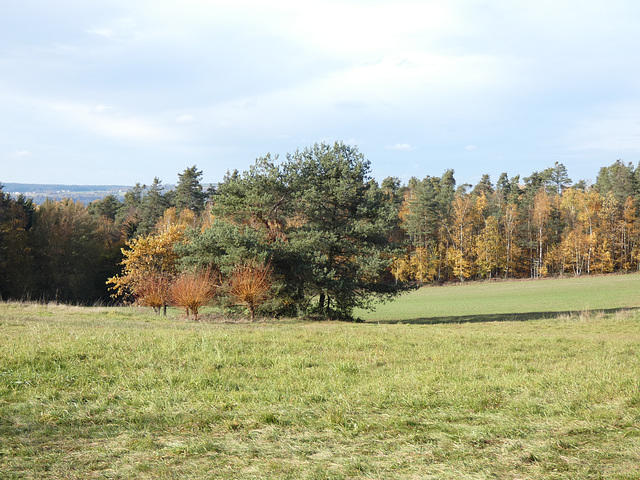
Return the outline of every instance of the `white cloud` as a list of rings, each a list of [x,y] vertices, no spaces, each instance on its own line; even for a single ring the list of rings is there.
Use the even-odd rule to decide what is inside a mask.
[[[429,36],[442,31],[449,22],[449,14],[444,7],[433,2],[401,1],[397,2],[373,3],[366,2],[360,3],[338,1],[298,2],[296,17],[290,29],[286,29],[299,41],[307,42],[315,48],[343,56],[355,53],[362,55],[363,52],[371,56],[379,56],[381,53],[404,48],[411,37],[417,33],[423,38],[427,31]]]
[[[102,113],[106,113],[114,109],[112,107],[104,105],[98,105],[94,107],[92,111],[95,113],[101,114]]]
[[[55,115],[57,122],[64,122],[78,131],[86,130],[99,135],[115,139],[127,140],[166,142],[176,138],[176,133],[154,120],[148,119],[143,116],[127,113],[123,113],[111,108],[103,108],[89,107],[83,104],[71,102],[44,101],[49,115]]]
[[[242,162],[254,152],[303,147],[318,138],[356,139],[367,157],[378,155],[391,169],[402,169],[414,150],[451,162],[461,174],[481,152],[510,158],[545,157],[571,149],[577,159],[586,150],[605,150],[612,159],[620,156],[617,150],[640,152],[640,99],[635,81],[640,74],[634,47],[639,37],[640,4],[623,0],[580,2],[489,0],[304,0],[185,0],[181,2],[115,0],[98,7],[88,2],[72,12],[73,2],[64,2],[48,9],[42,29],[33,25],[32,2],[15,3],[19,12],[7,33],[9,48],[0,48],[0,68],[13,73],[0,80],[0,103],[5,153],[26,145],[38,153],[30,164],[45,158],[53,137],[60,157],[122,156],[124,150],[171,163],[179,155],[167,154],[171,148],[185,148],[196,162],[223,148],[226,161]],[[629,108],[605,108],[612,101]],[[524,174],[531,165],[522,159],[522,170]],[[481,149],[471,143],[482,139]],[[401,139],[395,146],[386,140]]]
[[[21,150],[23,151],[14,151],[11,155],[11,157],[17,159],[21,159],[26,158],[32,156],[32,154],[30,151],[26,150]]]
[[[189,114],[184,114],[175,118],[175,122],[178,123],[183,124],[192,123],[195,121],[195,117],[193,115]]]
[[[126,39],[135,36],[136,22],[131,18],[120,18],[105,26],[94,27],[86,29],[84,32],[113,40]]]
[[[407,143],[396,143],[395,145],[389,146],[387,148],[388,150],[405,151],[411,151],[416,149],[416,147],[414,147]]]

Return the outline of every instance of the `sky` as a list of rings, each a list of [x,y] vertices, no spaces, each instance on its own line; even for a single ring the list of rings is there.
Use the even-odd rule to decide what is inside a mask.
[[[371,174],[375,179],[438,176],[452,168],[458,183],[475,183],[486,173],[495,182],[501,172],[525,177],[562,162],[573,181],[595,181],[599,169],[620,159],[638,165],[640,154],[640,5],[637,0],[269,0],[55,0],[0,1],[0,182],[124,185],[150,184],[156,176],[165,184],[176,184],[179,173],[194,165],[203,172],[203,183],[218,183],[227,171],[248,169],[259,156],[290,154],[316,143],[341,141],[355,146],[371,163]]]

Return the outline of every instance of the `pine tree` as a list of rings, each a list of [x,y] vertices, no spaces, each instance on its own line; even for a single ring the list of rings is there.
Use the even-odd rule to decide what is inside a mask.
[[[164,188],[161,181],[156,176],[152,184],[147,189],[140,203],[141,207],[141,217],[138,229],[139,234],[147,234],[151,233],[153,229],[161,218],[168,207],[168,203],[163,193]]]
[[[180,211],[187,209],[191,210],[198,215],[203,212],[205,206],[206,196],[201,183],[202,171],[197,170],[195,166],[188,168],[181,174],[179,174],[179,181],[176,187],[173,197],[173,205]]]
[[[368,307],[373,299],[388,298],[399,292],[400,286],[388,275],[393,259],[389,232],[397,220],[397,209],[377,183],[369,179],[369,164],[355,147],[337,143],[333,145],[319,144],[287,156],[279,166],[268,156],[259,160],[246,172],[240,175],[228,175],[218,189],[212,210],[216,219],[207,230],[195,236],[185,248],[188,254],[186,261],[203,264],[212,263],[226,274],[240,261],[250,259],[264,262],[271,258],[281,307],[314,313],[326,318],[350,318],[355,307]]]

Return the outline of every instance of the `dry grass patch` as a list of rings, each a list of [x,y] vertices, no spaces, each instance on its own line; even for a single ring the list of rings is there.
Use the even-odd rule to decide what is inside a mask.
[[[588,322],[576,318],[441,325],[387,325],[276,321],[257,323],[182,322],[172,310],[167,318],[144,314],[138,309],[68,309],[37,305],[18,306],[1,304],[0,323],[5,335],[0,338],[0,478],[97,478],[400,479],[425,478],[636,479],[640,443],[640,320],[635,314],[592,315]]]

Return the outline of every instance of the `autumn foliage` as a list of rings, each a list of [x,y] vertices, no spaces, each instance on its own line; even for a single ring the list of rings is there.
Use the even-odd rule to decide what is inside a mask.
[[[210,268],[203,271],[188,271],[181,274],[172,282],[169,288],[169,298],[172,305],[184,309],[188,319],[191,312],[197,322],[200,308],[211,302],[215,295],[219,285],[216,276],[212,272]]]
[[[141,278],[133,288],[133,293],[135,297],[136,304],[153,308],[156,313],[160,313],[162,309],[166,314],[166,308],[170,302],[169,296],[172,277],[165,274],[152,274]]]
[[[270,297],[273,282],[272,279],[272,269],[270,264],[261,264],[254,262],[248,262],[235,268],[228,281],[228,294],[238,303],[244,305],[249,309],[251,321],[255,320],[255,310]]]
[[[368,308],[419,284],[488,279],[600,274],[640,271],[640,167],[620,161],[601,169],[594,183],[571,180],[562,163],[523,178],[502,173],[495,183],[485,174],[476,185],[457,184],[451,169],[439,177],[411,178],[404,186],[398,177],[387,177],[380,185],[370,175],[370,164],[356,148],[340,143],[298,150],[281,161],[266,155],[247,171],[230,173],[219,183],[204,190],[199,182],[202,173],[193,166],[180,175],[179,189],[164,193],[159,178],[150,186],[137,184],[119,200],[113,194],[87,205],[69,200],[47,201],[39,206],[21,196],[15,199],[0,188],[0,298],[31,298],[88,303],[114,298],[160,310],[173,303],[196,315],[219,287],[221,304],[246,306],[253,320],[258,309],[273,315],[317,315],[323,318],[352,318],[355,308]],[[207,266],[225,275],[224,286],[208,271]],[[257,261],[266,258],[274,259],[271,267]],[[201,269],[190,274],[184,269],[196,266]]]
[[[442,210],[448,214],[438,217],[436,212],[425,210],[421,203],[428,199],[424,186],[417,183],[407,190],[401,209],[401,225],[409,235],[407,247],[403,254],[396,257],[392,273],[400,281],[414,280],[421,283],[432,281],[461,281],[473,279],[540,277],[552,275],[567,275],[601,274],[638,269],[640,265],[640,222],[637,216],[637,199],[630,195],[618,199],[612,191],[603,194],[594,188],[580,188],[568,187],[558,190],[549,185],[515,185],[508,191],[504,186],[497,188],[488,185],[483,189],[476,187],[473,192],[458,191],[451,194]],[[439,223],[441,228],[432,228]]]
[[[122,251],[124,258],[121,262],[123,269],[121,274],[107,280],[114,297],[132,297],[137,298],[148,289],[158,289],[165,281],[169,280],[178,273],[177,263],[178,255],[175,251],[175,246],[184,239],[186,226],[182,224],[168,224],[158,231],[148,235],[135,238],[127,242]]]

